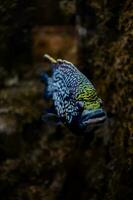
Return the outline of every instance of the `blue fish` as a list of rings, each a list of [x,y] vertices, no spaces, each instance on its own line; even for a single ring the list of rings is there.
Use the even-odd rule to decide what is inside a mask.
[[[50,77],[46,72],[42,73],[41,78],[44,82],[45,84],[44,97],[52,100],[53,104],[52,112],[46,114],[53,118],[57,118],[64,123],[69,127],[76,127],[80,129],[84,129],[87,127],[94,127],[98,125],[103,123],[106,120],[107,116],[105,111],[103,107],[102,99],[98,97],[96,90],[93,85],[88,78],[75,67],[72,63],[65,60],[58,59],[56,60],[46,54],[45,57],[46,58],[51,62],[52,74]]]

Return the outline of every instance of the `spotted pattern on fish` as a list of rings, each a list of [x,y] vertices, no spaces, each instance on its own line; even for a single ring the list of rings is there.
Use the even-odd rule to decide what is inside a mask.
[[[67,122],[65,123],[71,124],[74,118],[76,118],[81,121],[83,111],[96,111],[97,109],[101,109],[101,100],[98,96],[96,91],[93,85],[84,74],[79,71],[73,64],[67,61],[63,60],[57,60],[57,63],[53,64],[52,65],[52,75],[50,78],[49,76],[45,74],[44,76],[47,84],[46,93],[49,98],[52,98],[58,117]],[[82,112],[81,114],[81,110],[82,108]]]

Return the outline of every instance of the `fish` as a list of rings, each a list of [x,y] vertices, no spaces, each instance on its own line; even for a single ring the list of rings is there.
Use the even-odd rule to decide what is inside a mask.
[[[74,64],[66,60],[58,59],[56,60],[47,54],[43,55],[50,63],[52,71],[51,75],[43,71],[41,75],[41,80],[44,82],[45,86],[44,94],[44,98],[52,100],[53,104],[52,108],[53,112],[50,112],[46,115],[51,116],[57,117],[61,122],[65,124],[70,128],[76,127],[81,130],[90,127],[95,127],[100,124],[104,123],[107,118],[106,112],[103,106],[103,101],[99,97],[96,90],[94,86],[88,78],[81,72],[79,70]]]

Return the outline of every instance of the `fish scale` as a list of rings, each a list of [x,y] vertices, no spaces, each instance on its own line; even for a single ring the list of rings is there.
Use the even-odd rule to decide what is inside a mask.
[[[96,113],[100,112],[106,113],[102,110],[101,105],[101,100],[98,96],[96,91],[93,85],[84,74],[83,74],[71,63],[67,61],[62,60],[58,61],[53,63],[55,64],[52,64],[52,73],[51,77],[48,77],[48,75],[45,75],[45,81],[47,86],[46,91],[47,96],[49,96],[53,101],[55,108],[58,117],[65,120],[67,124],[72,124],[73,120],[78,119],[77,124],[82,124],[83,126],[83,118],[88,114],[87,118],[89,121],[89,116],[90,116],[94,115],[91,113]]]

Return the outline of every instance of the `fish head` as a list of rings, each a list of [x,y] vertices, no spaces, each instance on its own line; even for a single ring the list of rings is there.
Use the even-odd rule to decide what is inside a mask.
[[[99,98],[96,92],[95,88],[91,87],[89,88],[87,88],[87,90],[79,95],[80,102],[82,102],[83,108],[82,112],[80,116],[80,120],[79,124],[81,128],[82,127],[91,126],[89,127],[100,125],[107,119],[107,115],[105,109],[104,109],[102,100]]]

